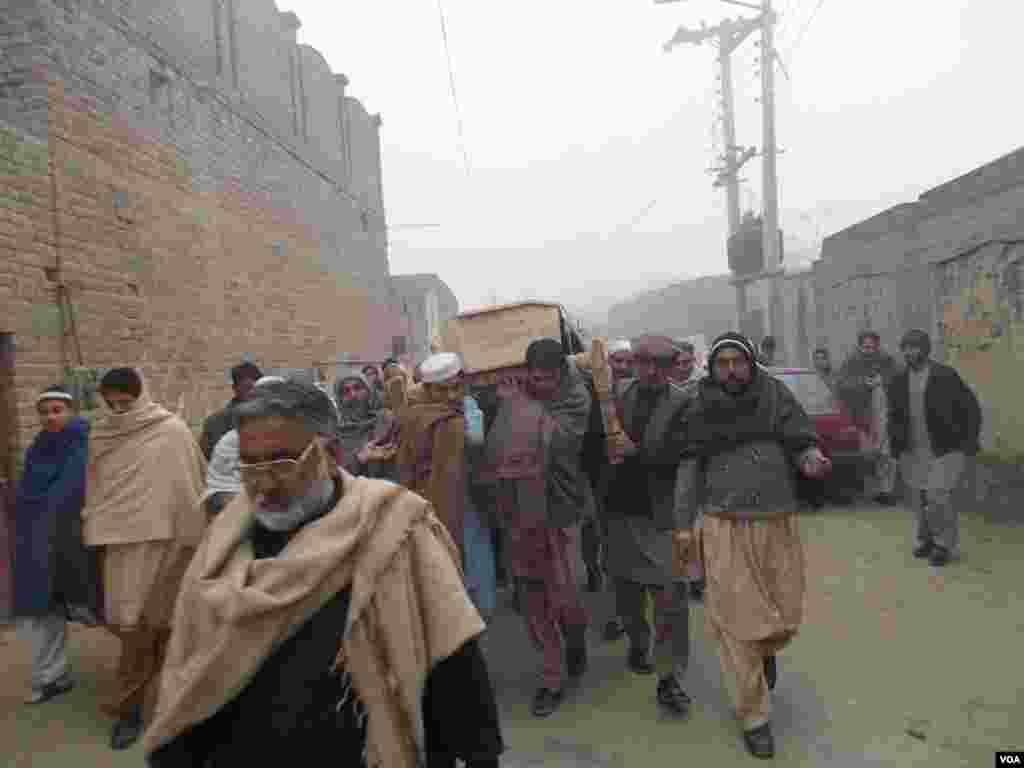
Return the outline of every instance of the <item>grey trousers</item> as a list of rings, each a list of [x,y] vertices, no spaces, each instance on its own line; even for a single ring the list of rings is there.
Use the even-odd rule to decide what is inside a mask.
[[[649,659],[655,651],[655,633],[645,614],[645,594],[650,592],[652,597],[663,589],[669,589],[673,598],[661,611],[671,626],[671,639],[667,646],[667,652],[660,652],[655,660],[661,672],[673,671],[680,679],[688,667],[690,646],[689,623],[689,599],[687,583],[677,582],[666,587],[621,580],[616,581],[616,605],[618,613],[622,618],[631,650],[644,652]],[[656,602],[655,612],[656,618],[659,610]]]
[[[18,623],[18,632],[24,636],[31,646],[33,659],[31,683],[33,690],[38,690],[61,679],[68,673],[68,663],[66,653],[66,618],[63,612],[55,612],[43,616],[21,618]]]
[[[952,502],[952,492],[945,490],[922,490],[909,488],[911,505],[915,513],[916,525],[916,536],[919,542],[924,543],[929,542],[947,549],[952,555],[959,555],[960,537],[960,523],[959,514]]]

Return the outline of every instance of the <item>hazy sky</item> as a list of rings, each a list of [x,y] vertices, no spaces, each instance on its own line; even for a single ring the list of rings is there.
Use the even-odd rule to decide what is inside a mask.
[[[349,92],[381,115],[385,197],[392,234],[392,272],[437,272],[454,290],[463,306],[533,296],[597,304],[676,277],[726,272],[724,198],[706,171],[722,148],[716,122],[714,50],[709,46],[661,49],[680,24],[692,26],[748,13],[741,8],[712,0],[655,5],[653,0],[443,0],[470,167],[467,171],[459,146],[436,0],[377,0],[372,3],[278,0],[281,10],[295,10],[303,23],[299,39],[320,49],[334,70],[350,77]],[[791,82],[778,69],[777,112],[781,218],[786,234],[807,244],[1019,147],[1024,106],[1012,82],[1024,4],[996,0],[823,0],[799,45],[793,45],[820,0],[774,0],[781,17],[777,45]],[[739,144],[761,145],[755,36],[734,57]],[[744,203],[760,207],[760,175],[756,160],[745,169]]]

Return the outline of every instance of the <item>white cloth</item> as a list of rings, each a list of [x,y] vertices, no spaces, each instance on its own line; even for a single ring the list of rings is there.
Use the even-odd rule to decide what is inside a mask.
[[[38,692],[46,686],[56,682],[68,674],[68,662],[66,654],[66,616],[59,610],[42,616],[22,618],[18,620],[18,630],[28,641],[32,649],[32,677],[31,684],[34,692]]]
[[[239,466],[239,435],[237,430],[231,430],[222,437],[216,444],[208,466],[206,498],[216,493],[230,493],[237,494],[241,492],[241,483]]]

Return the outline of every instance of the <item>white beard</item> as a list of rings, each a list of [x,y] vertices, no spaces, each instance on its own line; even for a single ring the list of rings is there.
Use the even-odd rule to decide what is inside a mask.
[[[254,501],[254,515],[258,522],[269,530],[277,532],[287,532],[295,530],[324,511],[334,492],[334,480],[329,477],[313,483],[306,495],[292,501],[285,510],[266,507],[263,496],[258,496]]]

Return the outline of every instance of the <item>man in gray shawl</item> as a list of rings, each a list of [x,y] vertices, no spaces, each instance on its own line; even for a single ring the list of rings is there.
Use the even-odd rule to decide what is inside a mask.
[[[671,339],[661,336],[643,336],[633,342],[633,367],[639,379],[630,382],[616,402],[627,437],[620,463],[612,466],[613,475],[604,507],[608,530],[606,567],[615,584],[617,613],[623,618],[629,642],[628,667],[637,674],[653,674],[654,633],[645,614],[647,595],[668,592],[671,599],[654,601],[658,610],[671,626],[670,654],[656,688],[657,702],[679,715],[688,712],[691,700],[682,687],[689,660],[689,611],[687,585],[677,565],[673,540],[674,532],[689,529],[689,518],[683,519],[675,502],[676,475],[682,458],[683,415],[689,394],[670,381],[679,353]]]
[[[339,446],[342,453],[342,466],[353,475],[397,481],[397,472],[394,461],[377,461],[370,456],[370,449],[375,445],[386,440],[393,430],[395,423],[393,415],[382,409],[382,405],[377,399],[370,383],[362,372],[352,372],[339,378],[335,384],[335,395],[339,412]]]
[[[552,715],[563,699],[565,670],[572,678],[582,675],[587,665],[585,634],[590,618],[580,598],[577,562],[579,555],[580,522],[594,507],[591,486],[581,467],[581,450],[593,401],[581,373],[568,361],[561,343],[551,338],[531,342],[526,352],[527,378],[521,387],[513,381],[500,387],[498,411],[487,438],[478,481],[491,487],[498,522],[508,533],[512,575],[523,588],[523,613],[531,638],[542,655],[540,683],[531,708],[535,717]]]

